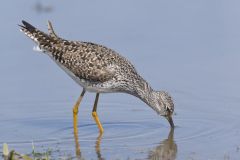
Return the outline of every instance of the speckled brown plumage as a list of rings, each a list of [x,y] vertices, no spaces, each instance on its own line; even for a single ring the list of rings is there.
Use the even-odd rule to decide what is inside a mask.
[[[89,42],[75,41],[69,41],[61,38],[57,36],[50,25],[48,29],[49,31],[49,35],[39,30],[28,23],[22,20],[23,24],[24,25],[20,25],[22,31],[36,43],[40,49],[42,51],[46,53],[63,69],[79,84],[88,91],[100,93],[105,92],[124,92],[135,96],[139,98],[145,102],[159,114],[165,116],[172,115],[174,108],[173,102],[170,96],[166,92],[160,91],[154,91],[150,86],[137,72],[133,65],[125,58],[113,50],[101,45]]]

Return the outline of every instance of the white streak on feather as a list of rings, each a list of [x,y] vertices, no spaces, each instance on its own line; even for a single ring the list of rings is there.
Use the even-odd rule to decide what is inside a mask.
[[[34,46],[33,49],[34,51],[41,52],[45,52],[38,46]]]

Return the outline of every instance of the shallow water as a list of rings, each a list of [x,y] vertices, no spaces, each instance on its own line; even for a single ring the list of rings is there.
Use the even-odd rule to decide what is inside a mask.
[[[205,1],[193,2],[185,0],[180,2],[162,1],[149,2],[145,1],[121,1],[117,2],[107,1],[91,1],[87,2],[73,1],[69,2],[49,1],[24,1],[3,1],[0,7],[0,15],[2,22],[0,29],[1,52],[0,57],[0,111],[0,143],[8,143],[10,148],[22,153],[31,153],[33,143],[36,150],[40,152],[51,148],[53,158],[66,157],[75,157],[87,159],[167,159],[179,159],[199,160],[240,159],[240,99],[239,95],[240,41],[240,24],[237,20],[240,15],[239,7],[240,3],[235,1],[221,2]],[[80,87],[76,84],[45,55],[32,51],[33,43],[20,33],[17,25],[23,18],[46,32],[46,20],[51,19],[58,34],[68,39],[76,39],[101,43],[114,49],[131,60],[143,77],[155,88],[166,90],[173,96],[176,108],[174,118],[176,129],[171,130],[166,120],[158,115],[138,99],[124,94],[106,94],[100,95],[98,114],[103,124],[105,131],[102,136],[98,136],[98,130],[91,116],[94,94],[87,93],[79,110],[78,143],[74,137],[72,125],[72,107],[81,91]]]

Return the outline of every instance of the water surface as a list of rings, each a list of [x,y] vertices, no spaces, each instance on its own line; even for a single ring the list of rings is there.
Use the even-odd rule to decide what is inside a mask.
[[[0,124],[1,128],[0,143],[8,143],[9,147],[21,153],[31,153],[33,143],[37,151],[44,151],[51,148],[53,158],[66,157],[76,157],[76,144],[73,133],[72,122],[72,107],[81,91],[80,87],[76,84],[47,57],[32,50],[33,43],[20,32],[17,25],[23,18],[46,32],[46,21],[51,20],[58,35],[70,39],[75,39],[103,44],[114,49],[132,61],[141,75],[156,89],[167,90],[173,97],[176,106],[174,120],[177,127],[174,131],[170,129],[166,120],[158,115],[138,99],[124,94],[108,94],[100,95],[98,110],[105,132],[102,136],[98,136],[98,130],[91,116],[94,94],[87,93],[79,110],[78,157],[86,159],[162,159],[192,159],[201,160],[238,159],[240,155],[240,108],[239,86],[240,76],[239,72],[240,64],[240,32],[239,9],[240,3],[235,1],[209,1],[205,0],[197,2],[184,0],[180,2],[164,1],[121,1],[117,2],[109,1],[91,1],[87,2],[75,1],[24,1],[2,1],[0,8],[1,28],[0,81]]]

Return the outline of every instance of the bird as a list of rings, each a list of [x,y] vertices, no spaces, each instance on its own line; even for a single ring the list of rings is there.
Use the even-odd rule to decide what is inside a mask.
[[[165,91],[154,90],[150,85],[137,71],[134,66],[129,60],[118,53],[114,50],[102,45],[90,42],[70,40],[63,39],[56,34],[50,21],[48,21],[48,33],[43,32],[22,19],[22,23],[19,30],[36,43],[35,49],[46,54],[78,84],[83,88],[82,91],[73,108],[74,128],[76,128],[78,111],[80,104],[86,92],[94,92],[96,95],[92,111],[92,115],[99,129],[99,133],[103,133],[104,130],[97,114],[97,106],[100,94],[105,93],[126,93],[134,96],[140,99],[150,107],[158,114],[166,118],[173,129],[174,127],[174,123],[172,117],[174,110],[174,104],[171,96]]]

